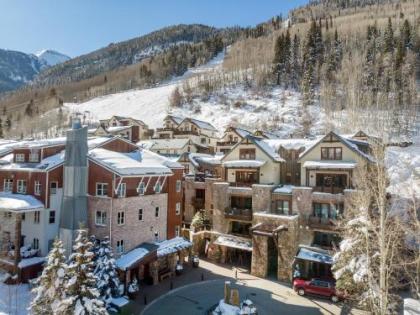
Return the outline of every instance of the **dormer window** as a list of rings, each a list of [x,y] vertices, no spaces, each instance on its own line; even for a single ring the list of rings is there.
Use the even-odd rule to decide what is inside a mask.
[[[16,163],[17,162],[25,162],[25,155],[22,153],[17,153],[15,156]]]
[[[255,149],[240,149],[239,155],[240,153],[240,159],[243,160],[255,160],[256,156]]]
[[[321,159],[324,160],[342,160],[342,148],[340,147],[322,147],[321,150]]]
[[[155,193],[160,193],[162,188],[160,182],[157,182],[154,188]]]
[[[38,162],[39,160],[39,154],[37,153],[30,153],[29,156],[29,162]]]
[[[145,184],[142,182],[141,182],[138,187],[137,190],[139,195],[144,195],[145,193]]]

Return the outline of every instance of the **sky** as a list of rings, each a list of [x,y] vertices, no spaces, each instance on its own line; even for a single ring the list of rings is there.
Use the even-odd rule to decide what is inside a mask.
[[[0,0],[0,48],[22,51],[28,53],[35,53],[43,49],[53,49],[73,57],[90,52],[110,44],[140,36],[169,25],[199,23],[217,27],[234,26],[253,26],[281,13],[284,18],[290,9],[305,4],[308,0],[136,0],[5,0]]]

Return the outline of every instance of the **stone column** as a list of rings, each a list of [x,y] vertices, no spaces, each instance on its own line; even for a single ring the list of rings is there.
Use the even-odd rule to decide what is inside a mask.
[[[255,184],[253,185],[252,186],[252,207],[253,212],[269,211],[271,208],[271,199],[272,191],[274,187],[273,185],[261,185]]]
[[[267,276],[268,263],[267,258],[267,236],[262,236],[254,235],[252,243],[253,249],[252,253],[251,272],[252,275],[263,278]]]
[[[153,279],[153,285],[157,285],[159,283],[159,279],[158,270],[159,269],[158,265],[158,261],[157,260],[150,263],[150,273]]]
[[[228,233],[229,226],[228,222],[225,218],[225,210],[229,205],[229,192],[228,194],[229,183],[223,182],[213,183],[213,207],[214,205],[213,214],[213,230],[223,233]]]
[[[176,266],[177,260],[177,253],[173,253],[173,254],[168,255],[167,260],[168,258],[168,264],[169,268],[172,273],[175,273]]]
[[[298,232],[299,234],[298,225],[298,219],[294,220],[290,220],[287,225],[288,231],[279,231],[277,240],[279,248],[278,249],[278,269],[277,274],[278,280],[288,282],[292,282],[292,267],[293,261],[297,251],[298,245]]]

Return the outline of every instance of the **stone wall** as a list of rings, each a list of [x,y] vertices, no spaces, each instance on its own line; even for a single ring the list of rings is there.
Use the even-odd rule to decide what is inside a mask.
[[[213,210],[212,220],[213,224],[213,230],[222,233],[229,233],[229,222],[225,218],[225,209],[230,206],[229,201],[229,195],[228,193],[229,183],[223,182],[218,182],[213,184],[213,194],[212,198],[214,207]]]
[[[271,200],[272,190],[273,190],[275,186],[271,185],[258,185],[254,184],[252,187],[252,207],[253,212],[262,211],[266,211],[271,209]]]

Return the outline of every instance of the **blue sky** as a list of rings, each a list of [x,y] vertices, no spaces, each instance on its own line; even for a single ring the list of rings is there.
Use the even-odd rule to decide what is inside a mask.
[[[108,45],[112,42],[117,42],[146,34],[165,26],[183,23],[200,23],[218,27],[238,25],[243,26],[252,26],[280,13],[285,16],[291,8],[304,4],[307,0],[195,0],[77,0],[0,0],[0,48],[17,50],[29,53],[38,51],[44,48],[51,48],[74,57]]]

